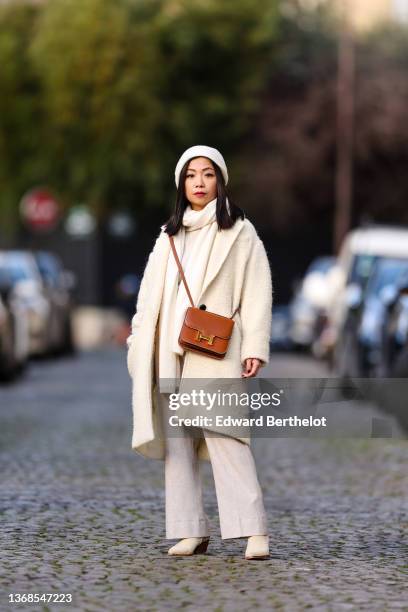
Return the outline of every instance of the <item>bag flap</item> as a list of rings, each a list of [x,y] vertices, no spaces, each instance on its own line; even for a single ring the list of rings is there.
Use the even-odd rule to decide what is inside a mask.
[[[229,339],[231,336],[234,324],[234,320],[220,315],[196,308],[188,307],[185,316],[184,324],[193,329],[198,330],[204,335],[213,335],[225,339]]]

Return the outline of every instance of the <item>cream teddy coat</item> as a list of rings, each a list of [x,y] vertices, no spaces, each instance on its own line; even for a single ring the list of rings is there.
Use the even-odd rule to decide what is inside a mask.
[[[206,303],[207,310],[229,317],[239,305],[240,309],[234,318],[235,322],[227,354],[223,360],[217,360],[186,350],[182,378],[233,378],[240,379],[244,363],[247,358],[258,358],[266,365],[269,360],[269,346],[273,295],[271,271],[265,248],[252,223],[246,218],[237,220],[232,228],[218,232],[211,252],[198,304]],[[133,421],[132,449],[143,456],[158,459],[165,459],[165,442],[159,434],[159,429],[154,362],[155,340],[164,286],[167,258],[172,255],[168,236],[162,229],[148,258],[139,291],[135,312],[131,324],[131,334],[128,339],[127,367],[132,380],[132,399]],[[210,461],[207,445],[203,436],[198,449],[198,458]],[[237,438],[249,445],[250,438]]]

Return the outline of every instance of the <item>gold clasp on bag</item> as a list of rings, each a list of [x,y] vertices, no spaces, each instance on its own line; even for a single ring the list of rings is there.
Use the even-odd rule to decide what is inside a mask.
[[[207,341],[209,345],[213,345],[214,340],[215,336],[213,335],[211,335],[207,336],[202,334],[200,330],[197,330],[196,339],[197,341],[205,340]]]

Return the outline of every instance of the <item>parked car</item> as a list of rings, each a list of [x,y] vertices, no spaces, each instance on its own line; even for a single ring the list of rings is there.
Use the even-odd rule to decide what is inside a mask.
[[[7,305],[8,295],[8,289],[7,285],[4,281],[4,276],[0,269],[0,379],[11,377],[15,372],[17,368],[15,351],[14,328],[14,324],[11,312]]]
[[[64,269],[60,258],[51,252],[43,251],[35,251],[34,256],[42,279],[43,287],[43,292],[50,306],[48,325],[48,352],[57,353],[71,353],[74,349],[72,327],[72,317],[73,299],[72,290],[75,285],[75,277],[72,272]]]
[[[383,342],[388,304],[395,292],[398,282],[408,271],[408,256],[406,259],[378,258],[361,300],[361,306],[355,305],[357,326],[355,335],[357,343],[357,358],[358,368],[357,375],[362,377],[369,376],[376,377],[384,375],[382,359],[382,353],[384,349]]]
[[[407,396],[408,374],[408,273],[399,282],[394,296],[390,298],[388,313],[385,325],[382,356],[383,375],[387,378],[381,392],[375,399],[382,410],[394,415],[403,429],[408,433],[408,409]],[[394,381],[391,379],[401,379]]]
[[[372,226],[353,230],[347,235],[343,243],[335,265],[328,276],[329,295],[326,326],[322,333],[325,345],[325,353],[340,377],[355,376],[358,371],[358,363],[352,360],[356,357],[355,345],[355,338],[351,330],[356,329],[356,322],[354,318],[357,307],[361,304],[362,296],[376,264],[379,258],[408,258],[408,229],[390,226]]]
[[[2,266],[6,268],[10,276],[13,287],[13,293],[20,304],[25,311],[28,321],[29,335],[29,355],[43,354],[47,353],[49,346],[49,340],[48,325],[50,313],[50,305],[49,301],[44,294],[42,279],[34,255],[26,251],[12,250],[0,252],[0,261]]]
[[[395,289],[394,295],[390,295],[382,340],[381,362],[380,366],[382,375],[388,377],[408,377],[408,272],[400,280]]]
[[[289,336],[291,341],[295,346],[306,348],[312,347],[316,339],[320,334],[320,317],[326,310],[328,304],[327,275],[335,263],[335,257],[329,256],[321,256],[311,262],[290,304],[290,323]]]
[[[14,292],[13,285],[10,275],[7,269],[2,265],[0,256],[0,378],[3,380],[10,380],[20,373],[26,364],[28,358],[29,346],[28,320],[24,309],[24,305],[20,302]]]

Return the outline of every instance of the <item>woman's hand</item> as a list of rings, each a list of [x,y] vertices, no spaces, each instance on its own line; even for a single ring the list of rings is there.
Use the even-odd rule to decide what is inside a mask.
[[[249,358],[245,360],[245,370],[242,372],[241,377],[255,377],[257,374],[261,366],[261,362],[259,359],[255,358]]]

